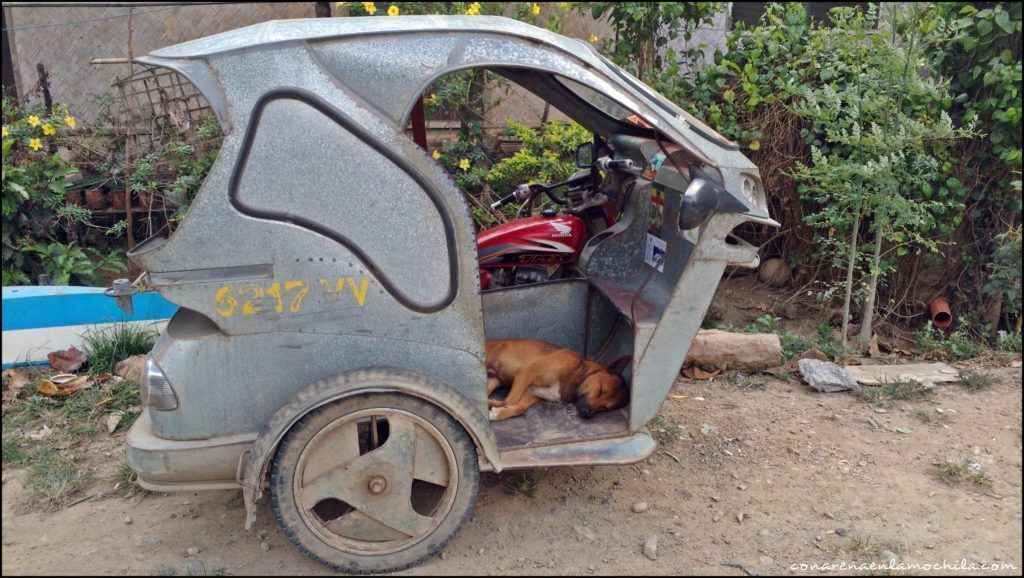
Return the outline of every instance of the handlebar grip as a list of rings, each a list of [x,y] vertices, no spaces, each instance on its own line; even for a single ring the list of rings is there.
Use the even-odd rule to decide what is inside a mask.
[[[598,165],[601,170],[630,170],[634,168],[634,164],[632,160],[628,159],[612,159],[605,157],[598,159]]]
[[[489,206],[492,210],[496,210],[512,201],[516,198],[516,192],[514,191],[496,201]]]

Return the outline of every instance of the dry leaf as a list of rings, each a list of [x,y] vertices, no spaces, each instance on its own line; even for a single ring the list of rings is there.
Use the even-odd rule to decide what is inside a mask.
[[[109,414],[106,423],[108,434],[112,434],[117,428],[121,420],[121,414],[119,413]]]
[[[63,381],[58,384],[50,380],[43,380],[36,392],[53,397],[59,397],[68,396],[82,390],[86,390],[91,388],[93,382],[91,377],[87,375],[82,375],[68,381]]]
[[[3,382],[2,402],[5,404],[17,398],[25,385],[31,381],[23,372],[13,369],[9,369],[2,372]]]
[[[709,380],[715,377],[721,373],[720,368],[712,372],[708,372],[701,369],[698,367],[694,366],[683,370],[683,375],[692,379],[705,380]]]
[[[77,371],[85,362],[87,358],[85,353],[72,346],[66,350],[56,351],[51,353],[47,356],[51,366],[55,371],[64,372],[70,372]]]

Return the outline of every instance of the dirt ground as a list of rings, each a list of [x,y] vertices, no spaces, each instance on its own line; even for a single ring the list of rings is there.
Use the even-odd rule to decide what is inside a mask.
[[[883,414],[848,394],[821,394],[795,382],[765,377],[678,381],[656,422],[662,444],[647,461],[633,466],[554,469],[523,473],[484,474],[474,515],[445,551],[406,574],[677,574],[802,573],[799,564],[883,561],[892,553],[904,564],[1013,564],[1012,568],[983,573],[1021,574],[1021,369],[1006,367],[992,370],[999,382],[976,393],[956,384],[941,385],[926,400],[899,402]],[[53,513],[21,513],[23,469],[4,468],[2,574],[328,574],[328,570],[303,556],[279,530],[270,506],[262,504],[254,531],[244,531],[240,493],[227,491],[202,493],[110,495],[111,483],[95,485],[85,492],[93,498]],[[939,479],[937,461],[971,459],[991,482],[950,484]],[[120,464],[120,436],[90,444],[87,450],[101,473]],[[642,546],[656,536],[656,560],[645,558]],[[923,416],[946,416],[932,424]]]
[[[820,394],[795,380],[727,372],[708,382],[679,378],[651,428],[661,444],[649,459],[633,466],[567,468],[483,475],[474,515],[443,553],[402,574],[580,574],[584,575],[695,574],[879,574],[1020,574],[1022,566],[1022,500],[1021,373],[1019,355],[1014,367],[993,362],[981,368],[996,378],[993,386],[973,392],[960,384],[941,384],[928,396],[879,409],[847,393]],[[306,558],[282,533],[266,500],[259,508],[255,529],[246,532],[240,491],[125,495],[115,490],[115,471],[123,462],[123,432],[110,437],[103,432],[76,447],[96,470],[94,483],[56,512],[26,511],[28,466],[3,465],[2,574],[330,574],[328,569]],[[712,307],[720,322],[742,327],[768,312],[780,317],[780,328],[814,338],[819,319],[812,319],[805,304],[788,303],[747,277],[723,283]],[[962,481],[945,481],[939,476],[941,463],[961,466]],[[825,567],[821,564],[890,564],[916,567]]]

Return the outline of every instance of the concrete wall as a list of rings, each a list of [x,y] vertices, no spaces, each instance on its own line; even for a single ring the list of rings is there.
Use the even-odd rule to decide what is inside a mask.
[[[10,40],[15,79],[21,96],[32,90],[38,82],[37,64],[42,63],[47,70],[54,102],[68,104],[75,115],[84,121],[97,120],[103,109],[96,96],[117,94],[112,85],[116,78],[127,76],[127,64],[90,64],[91,59],[125,57],[128,53],[128,7],[61,6],[61,7],[5,5],[3,9]],[[132,51],[137,56],[162,47],[269,20],[314,16],[314,2],[290,3],[270,3],[176,6],[144,5],[135,7],[132,19]],[[507,120],[514,119],[536,126],[544,115],[544,101],[508,82],[491,89],[488,100],[499,102],[489,110],[486,121],[488,129],[494,130],[504,126]],[[586,15],[570,10],[562,22],[562,34],[588,41],[592,34],[600,39],[612,38],[614,32],[606,21],[595,21]],[[729,18],[723,13],[712,27],[700,30],[691,44],[706,43],[709,55],[723,43]],[[548,12],[559,8],[546,4],[540,18],[545,21]],[[547,119],[565,120],[556,110],[550,110]],[[682,48],[682,39],[677,39],[676,48]]]

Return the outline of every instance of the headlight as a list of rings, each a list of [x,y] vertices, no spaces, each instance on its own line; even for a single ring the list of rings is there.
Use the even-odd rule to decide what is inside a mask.
[[[140,387],[143,405],[158,410],[172,410],[177,408],[178,402],[176,395],[161,369],[151,357],[147,357],[144,365]]]
[[[751,207],[756,208],[760,206],[757,183],[756,183],[755,179],[745,175],[741,177],[741,192],[746,201],[750,203]]]

